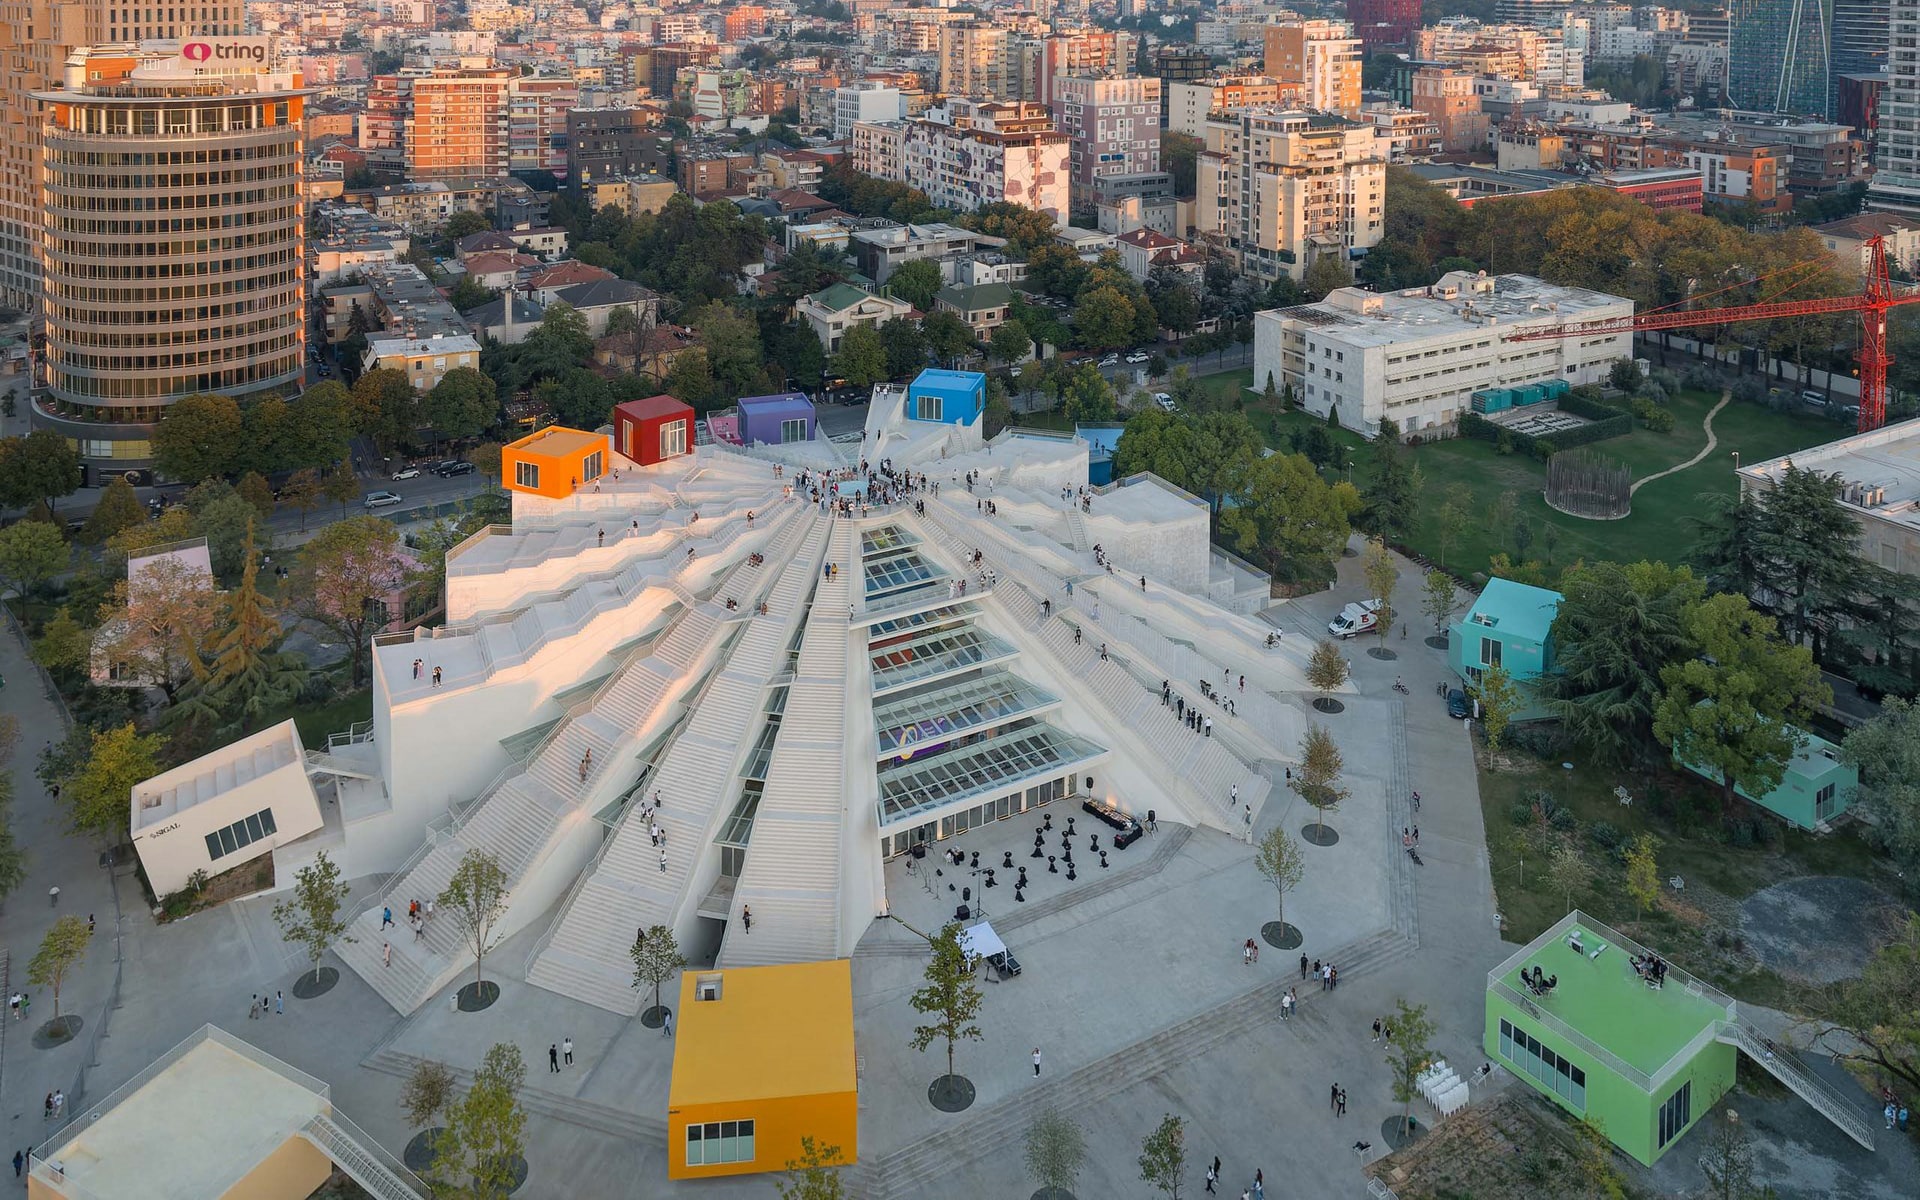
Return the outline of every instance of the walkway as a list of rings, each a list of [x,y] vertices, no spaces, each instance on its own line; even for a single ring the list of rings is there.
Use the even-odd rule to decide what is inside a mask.
[[[1705,446],[1689,460],[1635,481],[1630,486],[1630,497],[1646,484],[1691,468],[1703,461],[1717,448],[1717,436],[1713,433],[1712,424],[1715,416],[1730,402],[1731,396],[1730,390],[1723,390],[1722,397],[1703,419],[1703,428],[1707,438]]]

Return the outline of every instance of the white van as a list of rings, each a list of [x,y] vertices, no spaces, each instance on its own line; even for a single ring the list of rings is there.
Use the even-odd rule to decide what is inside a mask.
[[[1328,625],[1328,632],[1336,638],[1345,639],[1359,634],[1373,631],[1377,626],[1381,600],[1373,599],[1362,602],[1348,603]]]

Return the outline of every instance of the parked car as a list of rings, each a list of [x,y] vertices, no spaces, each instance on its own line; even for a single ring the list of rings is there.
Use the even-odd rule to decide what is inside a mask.
[[[1171,395],[1165,392],[1155,392],[1152,398],[1155,404],[1164,411],[1170,413],[1175,412],[1177,408],[1176,403]]]
[[[317,372],[320,377],[325,378],[331,377],[332,373],[332,369],[326,362],[321,362],[317,368]]]
[[[465,465],[461,460],[449,459],[440,461],[431,467],[432,473],[438,476],[445,476],[454,473],[454,468]]]
[[[1129,364],[1137,365],[1146,363],[1150,360],[1151,355],[1144,351],[1136,351],[1126,356],[1125,361]]]
[[[364,507],[369,510],[374,510],[397,505],[403,502],[403,498],[398,494],[388,491],[378,491],[366,495],[363,500]]]
[[[1469,706],[1467,697],[1464,691],[1458,688],[1453,688],[1448,691],[1446,698],[1446,704],[1449,717],[1456,719],[1466,719],[1469,715]]]
[[[1378,612],[1381,606],[1380,600],[1372,599],[1364,602],[1348,603],[1328,625],[1328,632],[1337,638],[1344,639],[1374,630],[1378,623]]]
[[[1120,361],[1120,356],[1116,353],[1111,353],[1099,360],[1099,366],[1103,368],[1111,367],[1119,365]]]
[[[441,476],[450,478],[473,473],[476,469],[473,463],[465,461],[460,461],[449,464],[443,464],[438,472]]]
[[[1808,389],[1801,392],[1801,400],[1808,405],[1825,408],[1829,402],[1825,394],[1819,391]]]
[[[394,482],[416,478],[421,474],[420,468],[416,466],[409,466],[392,473],[391,478]]]

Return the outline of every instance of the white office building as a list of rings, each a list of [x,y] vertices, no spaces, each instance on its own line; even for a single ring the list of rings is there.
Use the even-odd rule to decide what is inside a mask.
[[[1403,434],[1449,432],[1470,405],[1473,391],[1562,378],[1576,385],[1603,381],[1615,360],[1631,355],[1631,335],[1623,332],[1517,342],[1508,339],[1513,332],[1632,316],[1632,300],[1583,289],[1557,286],[1523,274],[1491,277],[1456,270],[1428,288],[1381,294],[1354,287],[1335,289],[1322,302],[1256,313],[1254,386],[1293,387],[1305,409],[1321,417],[1336,408],[1341,426],[1375,436],[1384,417],[1392,419]]]
[[[900,89],[871,81],[835,88],[833,100],[833,132],[836,139],[848,138],[857,122],[879,122],[902,120],[905,116],[905,105]]]

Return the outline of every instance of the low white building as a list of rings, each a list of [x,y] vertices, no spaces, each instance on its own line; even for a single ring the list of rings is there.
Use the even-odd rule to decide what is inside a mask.
[[[1450,432],[1476,391],[1562,377],[1575,385],[1602,382],[1614,361],[1631,355],[1631,336],[1624,332],[1516,342],[1507,336],[1523,330],[1632,316],[1632,300],[1519,275],[1486,276],[1457,270],[1428,288],[1381,294],[1350,287],[1333,290],[1322,302],[1256,313],[1254,386],[1292,387],[1306,410],[1323,417],[1333,407],[1342,426],[1374,436],[1382,418],[1392,418],[1403,434]]]

